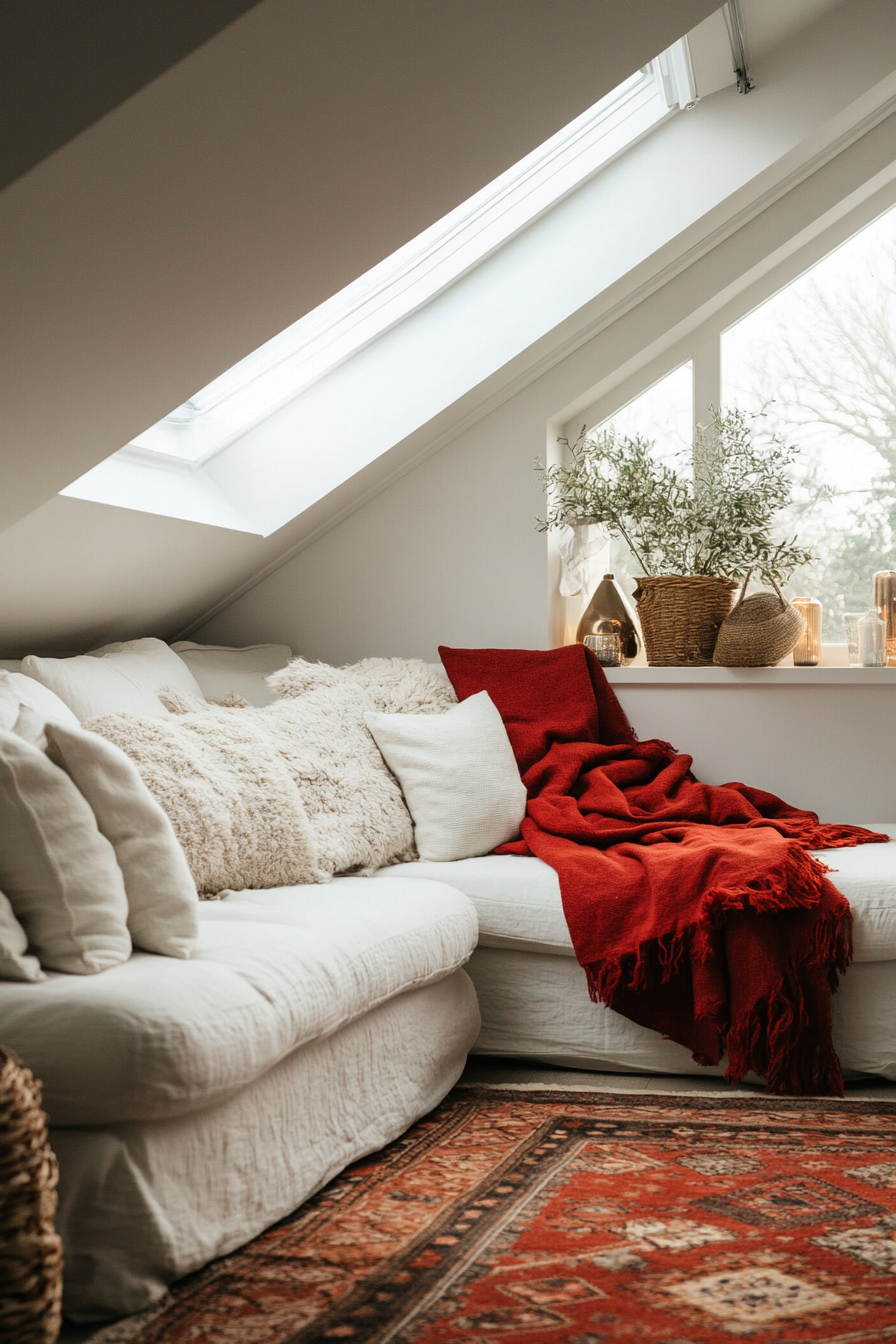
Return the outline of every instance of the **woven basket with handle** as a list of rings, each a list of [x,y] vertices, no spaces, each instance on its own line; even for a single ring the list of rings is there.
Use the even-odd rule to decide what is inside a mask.
[[[794,648],[805,629],[805,620],[796,608],[786,601],[772,575],[763,569],[763,577],[772,584],[775,592],[759,592],[745,598],[746,589],[752,573],[752,568],[744,580],[739,597],[720,629],[713,660],[716,665],[746,667],[774,665]]]
[[[5,1344],[55,1344],[61,1324],[62,1258],[61,1240],[54,1230],[58,1173],[56,1159],[48,1144],[46,1116],[42,1110],[40,1085],[13,1053],[0,1047],[0,1340]]]
[[[661,576],[638,578],[635,593],[648,662],[652,666],[711,666],[718,631],[731,606],[732,596],[738,585],[733,580],[711,576]]]

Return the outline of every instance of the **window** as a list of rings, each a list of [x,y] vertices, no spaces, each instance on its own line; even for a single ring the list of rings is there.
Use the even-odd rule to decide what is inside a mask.
[[[689,465],[691,455],[694,419],[693,384],[693,364],[689,361],[671,372],[611,416],[588,430],[592,436],[612,428],[620,435],[633,436],[638,434],[655,443],[656,454],[680,469]],[[636,579],[644,571],[623,540],[619,538],[610,540],[609,550],[600,557],[601,563],[607,565],[629,599],[637,586]],[[593,587],[601,576],[595,573]]]
[[[439,293],[668,116],[673,108],[690,108],[698,100],[686,37],[631,77],[569,125],[458,208],[326,302],[235,365],[126,446],[130,452],[148,452],[198,466]]]
[[[802,592],[817,597],[823,605],[823,638],[826,643],[844,644],[842,612],[866,610],[872,600],[872,575],[876,570],[896,568],[896,209],[892,209],[722,334],[722,403],[765,413],[767,427],[800,446],[795,502],[782,528],[813,550],[816,560],[792,576],[790,596]]]

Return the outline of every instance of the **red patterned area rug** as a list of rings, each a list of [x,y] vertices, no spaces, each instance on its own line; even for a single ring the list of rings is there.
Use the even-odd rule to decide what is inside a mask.
[[[243,1248],[177,1285],[162,1308],[100,1332],[102,1344],[305,1344],[342,1339],[362,1344],[446,1344],[484,1340],[538,1344],[695,1344],[744,1337],[753,1344],[896,1342],[896,1104],[732,1097],[628,1096],[548,1090],[462,1087],[390,1147],[351,1167],[302,1208]]]

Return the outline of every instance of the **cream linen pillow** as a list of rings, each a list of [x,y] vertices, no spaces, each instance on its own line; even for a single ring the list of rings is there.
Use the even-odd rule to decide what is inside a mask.
[[[145,638],[106,646],[85,655],[63,659],[28,656],[23,660],[22,669],[24,673],[52,691],[72,710],[79,722],[104,714],[116,712],[164,716],[167,712],[158,697],[158,690],[167,685],[204,699],[197,681],[182,661],[161,639]]]
[[[193,674],[205,697],[210,700],[217,700],[232,695],[242,696],[250,705],[261,707],[272,703],[276,697],[267,683],[267,677],[286,666],[292,657],[292,650],[287,645],[265,644],[238,648],[200,645],[185,640],[170,646]]]
[[[0,980],[8,980],[26,982],[37,982],[45,979],[38,958],[28,953],[28,939],[20,923],[16,918],[8,899],[4,893],[0,892]]]
[[[127,903],[123,879],[111,844],[99,831],[92,811],[68,776],[35,747],[17,735],[0,731],[0,884],[43,967],[76,974],[93,974],[128,960],[132,943],[126,927]]]
[[[441,716],[372,713],[365,716],[367,724],[385,760],[399,781],[414,824],[414,837],[421,860],[447,862],[482,855],[516,836],[525,813],[527,796],[501,716],[485,691],[463,701]]]
[[[88,722],[87,728],[117,745],[135,764],[146,786],[170,819],[200,895],[213,895],[224,889],[264,888],[327,881],[327,875],[318,863],[317,844],[298,790],[265,727],[254,720],[266,710],[229,710],[210,707],[195,713],[173,714],[160,718],[113,713]]]
[[[58,722],[73,727],[78,725],[77,715],[51,690],[33,678],[17,672],[12,673],[0,670],[0,700],[9,705],[14,699],[20,709],[30,709],[45,722],[49,721]],[[7,728],[6,714],[2,718],[2,728]]]
[[[93,732],[47,723],[47,756],[67,773],[93,811],[99,830],[112,845],[123,876],[128,904],[127,926],[134,946],[152,953],[187,959],[193,954],[198,936],[197,892],[187,862],[167,815],[152,796],[132,761],[121,749]]]

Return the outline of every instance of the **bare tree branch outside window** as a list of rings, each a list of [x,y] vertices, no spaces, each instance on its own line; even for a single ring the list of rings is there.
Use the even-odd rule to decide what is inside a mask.
[[[842,611],[864,609],[872,602],[872,573],[882,568],[896,568],[896,211],[891,211],[728,331],[723,338],[724,404],[754,410],[766,405],[769,428],[800,444],[794,505],[783,526],[818,558],[795,575],[789,589],[817,597],[823,604],[824,640],[843,643]]]

